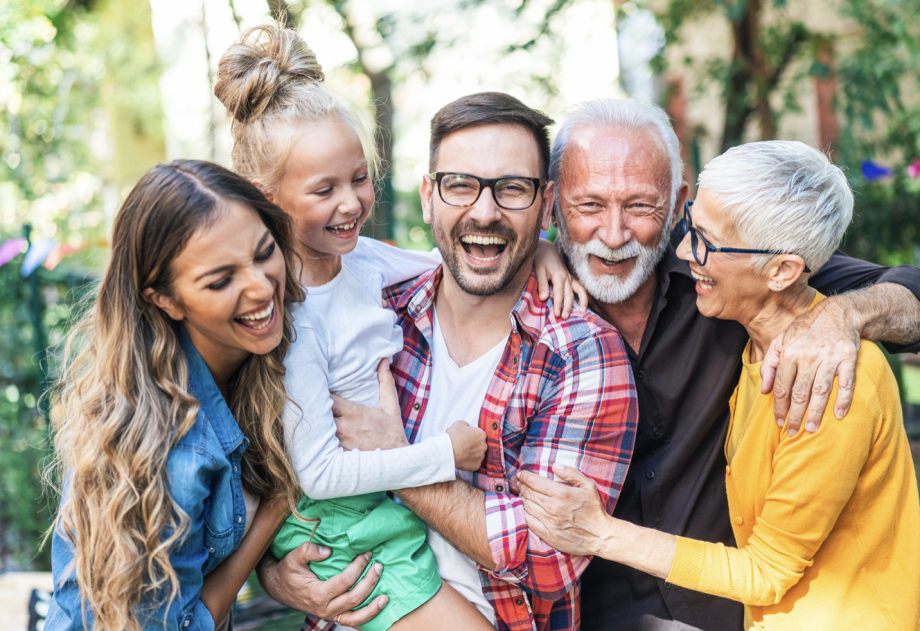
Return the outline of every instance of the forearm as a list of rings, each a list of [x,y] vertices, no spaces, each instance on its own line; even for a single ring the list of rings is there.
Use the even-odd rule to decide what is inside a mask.
[[[920,340],[920,302],[910,290],[903,286],[892,283],[881,283],[860,290],[847,293],[828,299],[828,308],[837,308],[843,317],[847,318],[860,333],[861,338],[873,341],[900,344],[909,344]]]
[[[209,574],[204,579],[200,598],[211,614],[216,624],[220,623],[228,614],[237,594],[251,573],[259,563],[287,515],[287,511],[277,502],[263,501],[258,509],[252,525],[238,548]]]
[[[677,537],[660,531],[635,525],[626,521],[610,518],[608,530],[598,542],[594,556],[599,556],[608,560],[620,563],[662,579],[668,578],[674,559],[677,546]]]
[[[417,515],[455,547],[482,566],[491,570],[495,568],[487,533],[485,514],[485,493],[460,480],[455,481],[396,491],[396,495]]]

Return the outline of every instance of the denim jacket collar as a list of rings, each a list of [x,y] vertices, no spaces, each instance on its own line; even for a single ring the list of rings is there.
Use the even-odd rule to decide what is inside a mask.
[[[242,442],[248,446],[249,442],[240,429],[205,362],[195,347],[183,325],[179,325],[177,329],[180,343],[187,360],[189,373],[189,386],[194,395],[200,401],[200,412],[205,415],[214,431],[225,453],[228,454],[237,449]]]

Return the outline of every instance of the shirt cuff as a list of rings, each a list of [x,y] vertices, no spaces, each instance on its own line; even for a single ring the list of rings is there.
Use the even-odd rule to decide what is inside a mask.
[[[677,546],[669,575],[665,582],[694,590],[698,589],[706,552],[707,544],[704,542],[677,536]]]
[[[528,544],[528,531],[522,498],[508,494],[486,491],[485,498],[486,529],[495,569],[490,572],[494,577],[509,583],[518,583],[527,577],[526,559]]]
[[[445,433],[427,439],[421,442],[432,451],[432,456],[437,465],[437,470],[434,475],[436,477],[430,483],[448,482],[456,479],[456,475],[455,458],[451,439],[449,434]]]

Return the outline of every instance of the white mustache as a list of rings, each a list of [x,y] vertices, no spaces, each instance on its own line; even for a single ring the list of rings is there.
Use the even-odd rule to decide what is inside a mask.
[[[593,255],[606,260],[619,261],[640,256],[646,250],[640,244],[634,241],[630,241],[617,248],[610,248],[598,239],[593,239],[580,247],[583,253]]]

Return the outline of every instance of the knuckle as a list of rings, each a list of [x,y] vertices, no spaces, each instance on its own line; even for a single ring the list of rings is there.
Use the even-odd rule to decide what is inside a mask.
[[[807,401],[808,397],[808,392],[802,389],[795,388],[792,393],[791,398],[795,403],[804,405]]]
[[[816,395],[826,395],[829,391],[829,387],[827,383],[822,381],[819,381],[814,384],[812,388],[812,393]]]

